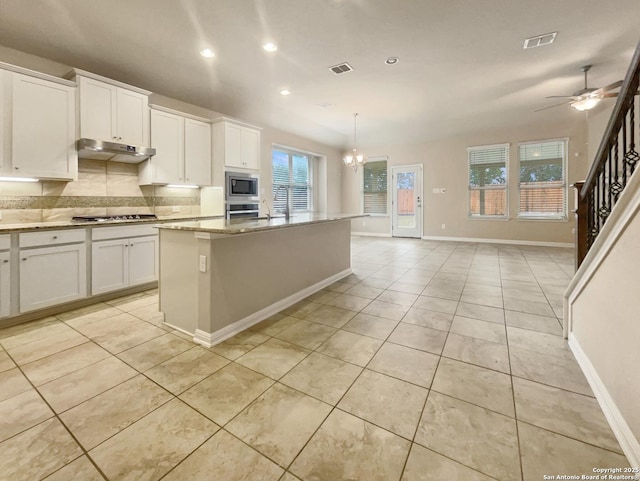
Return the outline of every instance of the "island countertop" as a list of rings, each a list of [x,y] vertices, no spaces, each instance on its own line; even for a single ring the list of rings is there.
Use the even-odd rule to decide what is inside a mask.
[[[161,229],[166,229],[205,232],[214,234],[233,235],[250,233],[275,229],[279,229],[344,220],[368,216],[368,214],[321,214],[305,213],[303,214],[294,214],[288,220],[281,216],[276,216],[269,219],[265,218],[247,218],[230,220],[224,219],[216,219],[192,221],[174,222],[160,224],[155,227]]]

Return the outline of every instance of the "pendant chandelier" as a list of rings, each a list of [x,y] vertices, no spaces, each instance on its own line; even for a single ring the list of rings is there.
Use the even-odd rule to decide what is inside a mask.
[[[357,148],[357,119],[358,113],[354,113],[354,146],[352,154],[346,155],[343,159],[345,165],[351,167],[355,173],[357,171],[358,167],[366,164],[366,158],[363,153],[358,153]]]

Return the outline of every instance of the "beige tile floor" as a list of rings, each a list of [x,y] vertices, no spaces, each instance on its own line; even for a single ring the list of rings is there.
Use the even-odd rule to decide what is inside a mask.
[[[10,480],[222,480],[307,481],[542,480],[544,474],[590,474],[593,467],[619,467],[628,465],[585,379],[561,335],[562,293],[572,274],[572,251],[563,249],[354,237],[352,254],[354,274],[210,350],[196,345],[188,338],[161,325],[156,290],[133,295],[0,331],[0,478]]]

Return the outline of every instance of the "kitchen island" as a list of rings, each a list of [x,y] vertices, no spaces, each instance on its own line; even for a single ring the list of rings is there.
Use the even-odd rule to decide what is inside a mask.
[[[362,215],[334,215],[298,214],[289,218],[224,220],[220,219],[168,223],[157,226],[160,232],[160,269],[159,278],[160,310],[165,314],[165,323],[193,336],[194,341],[209,347],[225,340],[351,273],[350,260],[350,220]]]

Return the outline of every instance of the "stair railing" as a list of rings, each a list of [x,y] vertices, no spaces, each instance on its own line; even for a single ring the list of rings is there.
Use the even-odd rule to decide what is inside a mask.
[[[578,182],[573,186],[578,190],[576,242],[576,268],[580,266],[590,248],[601,231],[614,206],[628,183],[640,160],[636,140],[640,141],[640,132],[636,114],[635,97],[638,93],[640,81],[640,42],[636,48],[631,64],[622,85],[610,119],[590,170],[584,183]]]

